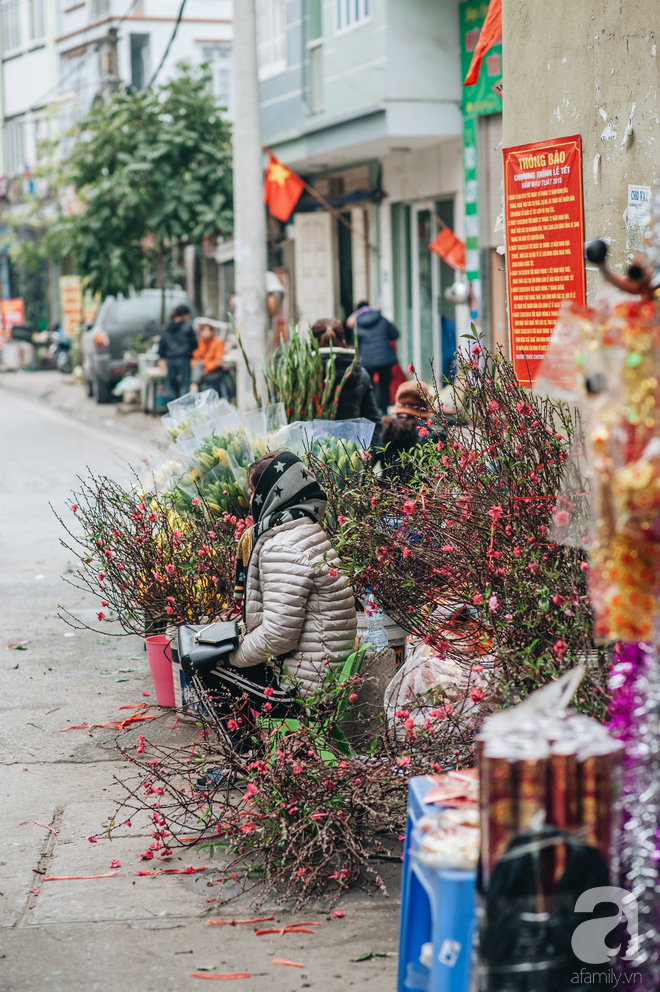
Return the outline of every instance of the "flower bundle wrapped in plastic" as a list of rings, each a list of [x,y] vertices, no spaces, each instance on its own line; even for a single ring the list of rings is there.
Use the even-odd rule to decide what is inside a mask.
[[[363,418],[342,421],[316,420],[289,424],[271,438],[271,450],[288,449],[301,456],[307,455],[312,467],[315,460],[329,468],[340,479],[348,480],[360,471],[367,450],[371,442],[375,427],[374,423]]]
[[[287,422],[282,404],[245,414],[240,414],[226,402],[204,404],[197,419],[180,432],[168,453],[168,464],[178,466],[178,470],[171,476],[174,495],[182,509],[190,510],[202,501],[214,516],[228,516],[245,517],[249,506],[247,469],[252,462],[271,449],[271,437]],[[195,409],[190,403],[185,409]]]
[[[534,388],[577,404],[584,412],[593,501],[593,520],[590,544],[591,561],[590,592],[596,613],[595,636],[601,640],[647,641],[652,639],[660,616],[660,321],[655,301],[640,299],[592,309],[565,303]]]
[[[202,500],[214,516],[245,516],[249,505],[247,478],[247,467],[253,460],[253,453],[244,428],[236,412],[232,412],[198,436],[175,445],[182,448],[182,459],[186,467],[176,484],[174,494],[180,508],[189,510]]]

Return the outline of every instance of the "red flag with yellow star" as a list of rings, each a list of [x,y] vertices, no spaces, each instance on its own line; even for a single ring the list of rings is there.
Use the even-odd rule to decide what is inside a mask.
[[[303,180],[279,161],[274,155],[270,152],[268,166],[266,170],[264,184],[264,200],[271,215],[283,222],[288,221],[301,195],[305,185]]]

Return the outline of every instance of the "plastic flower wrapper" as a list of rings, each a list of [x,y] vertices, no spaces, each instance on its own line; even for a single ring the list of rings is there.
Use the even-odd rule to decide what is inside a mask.
[[[181,457],[181,452],[177,450],[175,445],[170,445],[164,460],[150,473],[148,480],[145,480],[145,489],[152,489],[157,493],[164,493],[174,488],[186,469],[188,464]]]
[[[179,436],[174,447],[180,449],[182,462],[187,466],[177,483],[177,498],[181,506],[189,510],[199,505],[193,501],[202,497],[212,514],[220,516],[226,513],[231,516],[244,517],[249,505],[247,481],[247,468],[255,458],[240,416],[229,406],[229,412],[210,424],[194,425],[188,428],[189,437]]]
[[[202,392],[189,392],[168,403],[168,411],[174,420],[179,423],[189,418],[193,410],[201,410],[206,408],[220,405],[221,403],[218,393],[213,390],[206,390]]]
[[[245,430],[252,449],[254,460],[257,460],[270,451],[278,449],[272,444],[272,436],[287,425],[286,412],[283,403],[275,403],[240,415],[240,421]]]
[[[301,456],[307,453],[312,468],[315,460],[329,467],[339,477],[348,480],[360,471],[364,458],[364,454],[371,442],[375,428],[374,423],[363,418],[342,421],[316,420],[290,424],[272,437],[273,450],[286,448]]]
[[[201,475],[193,468],[178,485],[175,494],[177,505],[189,512],[204,504],[214,518],[222,518],[225,514],[239,518],[245,518],[249,508],[249,498],[246,470],[240,468],[233,457],[228,454],[226,464],[219,464]]]
[[[592,493],[592,522],[589,543],[591,555],[590,592],[596,613],[595,636],[597,640],[647,641],[653,637],[660,614],[660,326],[653,302],[635,300],[596,310],[565,303],[534,389],[578,405],[583,415],[586,443],[584,452],[573,451],[573,461],[586,454]],[[570,544],[569,511],[561,506],[573,502],[568,486],[555,507],[555,539]]]
[[[200,467],[204,472],[219,466],[226,469],[228,462],[228,456],[232,457],[238,465],[247,468],[254,459],[253,451],[246,433],[237,416],[225,418],[216,428],[198,438],[191,453],[191,457]]]
[[[168,404],[168,414],[162,418],[163,425],[172,439],[177,440],[178,436],[192,426],[197,424],[204,423],[210,424],[221,419],[234,410],[226,400],[220,400],[217,393],[213,390],[207,390],[201,393],[189,393]]]

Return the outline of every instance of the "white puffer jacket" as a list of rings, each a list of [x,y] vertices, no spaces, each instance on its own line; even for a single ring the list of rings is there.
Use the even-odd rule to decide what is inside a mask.
[[[330,671],[340,666],[354,647],[357,628],[354,595],[346,577],[339,572],[338,557],[321,525],[305,518],[289,522],[267,531],[259,538],[251,556],[246,583],[246,634],[239,648],[230,657],[230,663],[238,667],[246,667],[264,662],[270,658],[283,658],[288,673],[300,682],[299,690],[302,697],[309,696]]]

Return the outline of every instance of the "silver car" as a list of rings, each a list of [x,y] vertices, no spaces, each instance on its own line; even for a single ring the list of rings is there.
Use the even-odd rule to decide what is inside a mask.
[[[89,396],[94,396],[99,404],[112,402],[112,392],[117,383],[128,373],[136,369],[135,357],[129,351],[136,338],[150,339],[158,336],[173,309],[180,304],[186,304],[194,317],[195,308],[184,290],[177,288],[165,291],[165,304],[163,312],[163,294],[161,290],[146,290],[129,297],[107,297],[101,305],[91,328],[83,334],[81,341],[81,357],[84,383]]]

